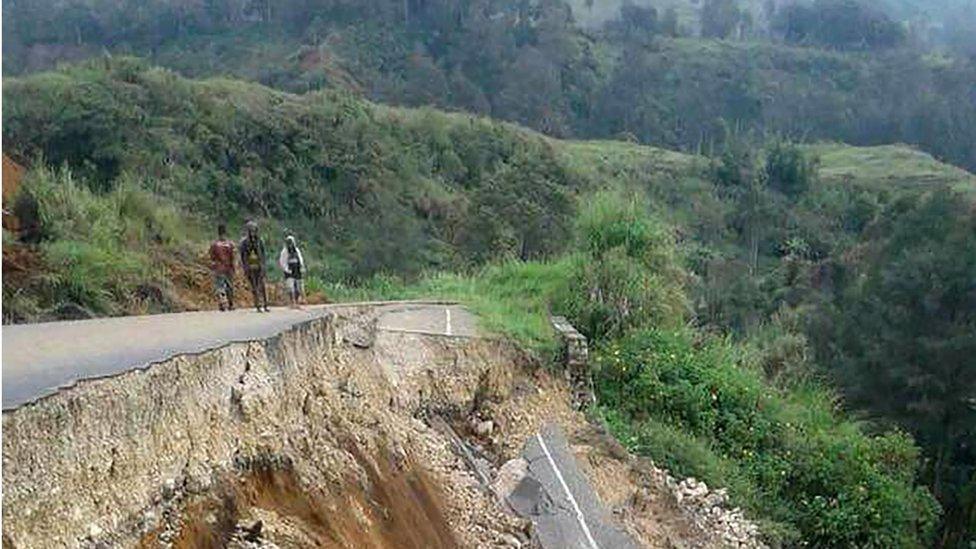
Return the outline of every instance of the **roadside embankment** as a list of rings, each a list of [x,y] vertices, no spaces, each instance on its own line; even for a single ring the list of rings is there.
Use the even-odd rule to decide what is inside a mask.
[[[269,337],[174,357],[148,367],[81,383],[3,413],[3,541],[5,547],[529,547],[538,542],[529,521],[513,515],[485,480],[497,485],[503,465],[517,458],[527,440],[547,422],[565,430],[572,452],[617,521],[643,546],[716,546],[708,533],[680,511],[669,491],[590,424],[574,407],[571,387],[514,344],[505,340],[390,329],[372,307],[340,308]],[[466,448],[464,457],[458,451],[459,439]]]

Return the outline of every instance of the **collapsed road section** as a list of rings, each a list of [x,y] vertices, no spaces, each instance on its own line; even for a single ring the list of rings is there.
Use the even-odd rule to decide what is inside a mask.
[[[474,336],[474,321],[470,314],[450,303],[418,301],[414,302],[377,302],[332,306],[313,306],[300,310],[276,308],[269,313],[257,313],[247,309],[228,312],[208,311],[94,319],[7,326],[3,327],[3,409],[8,410],[44,397],[78,381],[110,376],[184,354],[192,354],[216,348],[229,343],[259,340],[278,334],[293,326],[328,315],[338,310],[370,308],[379,316],[387,329],[423,333]],[[450,314],[453,309],[458,320],[450,322]]]
[[[556,424],[548,424],[527,441],[523,454],[526,464],[526,474],[512,492],[505,499],[519,515],[530,519],[535,526],[538,538],[543,547],[552,547],[598,549],[603,548],[636,549],[637,545],[627,534],[615,526],[611,518],[580,470],[563,434]]]
[[[386,303],[327,307],[298,313],[239,313],[249,327],[233,330],[234,315],[207,313],[115,320],[106,333],[106,321],[49,324],[36,329],[76,343],[74,354],[41,344],[25,347],[28,330],[4,343],[4,396],[9,375],[18,376],[16,400],[3,412],[3,547],[550,547],[711,546],[708,531],[678,509],[664,487],[650,483],[647,469],[589,424],[575,407],[569,384],[508,340],[478,336],[475,319],[460,306],[441,303]],[[534,481],[545,504],[521,495]],[[520,460],[525,462],[523,474],[510,474]],[[31,373],[51,369],[39,383]],[[18,344],[29,359],[18,362]]]

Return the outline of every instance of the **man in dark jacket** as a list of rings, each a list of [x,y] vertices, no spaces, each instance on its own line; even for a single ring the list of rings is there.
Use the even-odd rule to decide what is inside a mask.
[[[245,224],[246,235],[241,241],[239,247],[242,267],[251,289],[255,307],[258,312],[264,311],[269,312],[265,284],[265,270],[266,260],[265,247],[258,233],[258,225],[253,221],[249,221]]]

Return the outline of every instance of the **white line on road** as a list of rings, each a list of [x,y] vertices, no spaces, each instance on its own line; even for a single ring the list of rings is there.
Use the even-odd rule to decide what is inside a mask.
[[[445,307],[446,321],[446,335],[450,336],[452,333],[451,312],[449,307]]]
[[[576,514],[576,518],[585,534],[589,543],[590,549],[600,549],[591,532],[587,524],[584,516],[576,500],[565,481],[560,470],[553,459],[551,454],[544,440],[540,434],[536,432],[536,437],[549,463],[553,469],[560,483]]]

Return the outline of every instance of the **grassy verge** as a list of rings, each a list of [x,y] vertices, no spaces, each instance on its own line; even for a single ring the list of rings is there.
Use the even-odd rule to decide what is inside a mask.
[[[398,277],[383,275],[373,277],[360,286],[352,287],[339,284],[323,284],[317,280],[309,288],[322,288],[333,301],[392,299],[434,299],[455,300],[465,305],[479,317],[482,328],[489,332],[512,337],[531,350],[543,353],[554,350],[555,338],[549,321],[550,305],[556,297],[566,291],[572,259],[565,258],[552,262],[531,262],[511,261],[484,267],[471,276],[452,273],[431,273],[412,283],[406,283]]]

